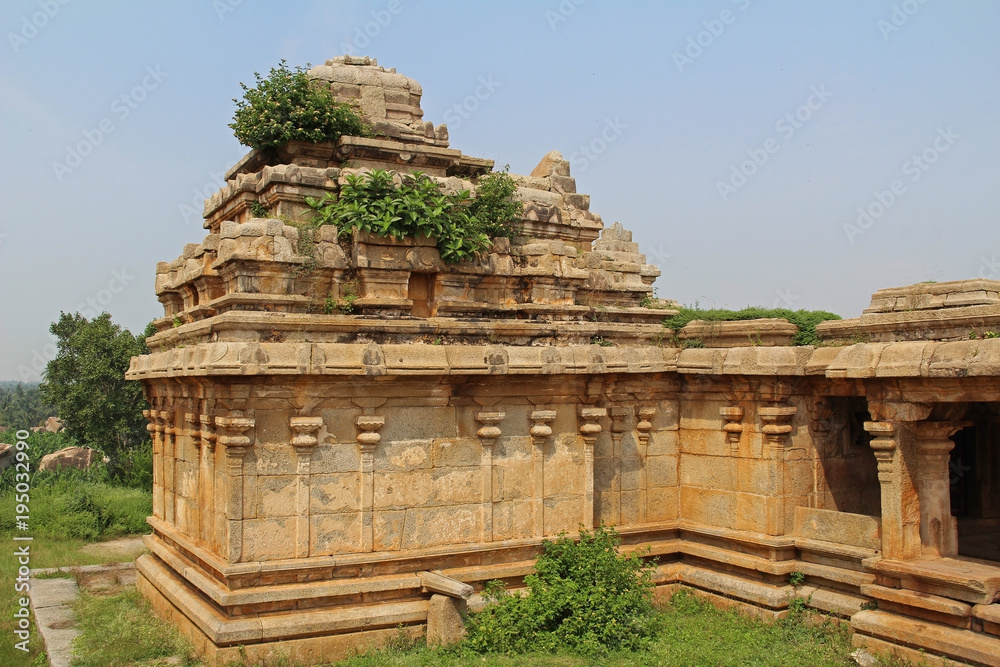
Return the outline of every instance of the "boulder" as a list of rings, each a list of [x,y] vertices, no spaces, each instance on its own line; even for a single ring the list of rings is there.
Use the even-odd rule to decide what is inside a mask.
[[[52,471],[57,470],[61,467],[71,467],[83,470],[87,468],[94,463],[100,460],[100,453],[96,450],[84,447],[68,447],[49,454],[43,457],[39,465],[38,470],[42,471],[47,470]]]
[[[15,458],[15,449],[12,445],[0,443],[0,470],[3,470],[13,465]]]

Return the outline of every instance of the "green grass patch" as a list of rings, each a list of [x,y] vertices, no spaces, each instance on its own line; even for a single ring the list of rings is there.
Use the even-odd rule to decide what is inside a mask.
[[[656,638],[645,650],[614,652],[598,656],[580,656],[564,652],[534,651],[514,656],[492,654],[470,657],[453,648],[434,649],[418,646],[407,648],[402,641],[385,649],[336,663],[339,667],[459,667],[472,664],[488,667],[605,667],[691,665],[718,667],[744,667],[750,665],[760,667],[845,667],[857,664],[849,657],[853,649],[846,623],[837,621],[806,622],[806,615],[795,615],[784,621],[766,622],[731,611],[723,611],[683,590],[661,607],[657,620],[659,628]]]
[[[821,342],[816,332],[816,326],[823,321],[843,319],[838,315],[825,311],[792,310],[779,308],[748,307],[737,311],[725,309],[707,309],[682,307],[677,314],[664,320],[664,326],[677,331],[693,320],[714,321],[737,321],[767,318],[777,318],[784,319],[797,326],[799,330],[793,339],[793,345],[816,345]]]
[[[74,667],[115,667],[138,664],[151,665],[158,664],[156,659],[179,655],[185,658],[184,664],[190,664],[191,649],[174,628],[157,617],[146,600],[132,587],[114,594],[104,595],[81,593],[74,606],[81,634],[74,642]]]
[[[44,485],[32,488],[30,492],[28,535],[61,538],[73,538],[92,541],[126,535],[148,533],[148,527],[144,519],[152,513],[152,494],[148,491],[114,486],[98,482],[79,482],[70,478],[61,478]],[[0,495],[0,534],[12,534],[16,531],[15,519],[18,494],[9,491]]]

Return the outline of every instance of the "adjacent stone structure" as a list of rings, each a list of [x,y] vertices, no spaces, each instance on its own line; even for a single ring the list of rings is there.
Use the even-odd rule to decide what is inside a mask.
[[[305,244],[293,222],[307,211],[303,198],[337,191],[347,175],[368,169],[422,170],[450,189],[472,189],[493,164],[449,148],[446,128],[422,121],[419,84],[366,58],[344,57],[310,70],[342,99],[356,101],[378,136],[251,153],[227,174],[228,185],[205,203],[206,238],[157,268],[156,292],[166,312],[145,356],[135,358],[128,375],[145,386],[155,458],[151,553],[138,561],[139,589],[192,639],[209,664],[223,664],[243,650],[253,660],[278,650],[295,660],[321,662],[404,633],[450,642],[467,603],[475,609],[483,582],[499,578],[518,586],[546,538],[603,523],[615,525],[628,545],[651,546],[661,592],[681,584],[759,613],[783,615],[796,595],[821,610],[851,619],[857,643],[993,665],[1000,654],[1000,339],[1000,281],[941,283],[877,292],[863,318],[820,325],[829,347],[791,347],[795,328],[782,320],[690,325],[678,333],[663,328],[670,304],[650,299],[657,274],[620,223],[605,228],[558,153],[548,153],[530,175],[517,177],[525,207],[522,236],[512,243],[499,239],[478,261],[445,266],[430,239],[391,240],[361,233],[342,245],[331,228]],[[272,218],[253,218],[250,205],[265,205]],[[787,583],[793,571],[806,575],[797,590]],[[705,347],[681,347],[696,337]]]

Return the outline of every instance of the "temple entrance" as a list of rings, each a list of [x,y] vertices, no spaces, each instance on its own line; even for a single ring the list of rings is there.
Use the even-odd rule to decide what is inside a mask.
[[[953,435],[955,446],[950,455],[949,472],[951,511],[958,524],[958,551],[961,556],[1000,562],[1000,414],[1000,405],[979,403],[971,405],[967,417],[975,423]]]
[[[881,515],[881,499],[876,458],[870,444],[872,436],[863,429],[864,422],[870,418],[866,399],[862,397],[828,397],[826,401],[831,413],[824,447],[818,460],[817,481],[817,508],[877,517]]]

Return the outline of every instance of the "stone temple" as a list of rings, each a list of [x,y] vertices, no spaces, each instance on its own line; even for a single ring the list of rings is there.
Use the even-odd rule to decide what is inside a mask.
[[[227,185],[205,203],[205,238],[156,268],[156,293],[165,310],[147,355],[135,358],[127,375],[144,385],[154,450],[154,506],[147,554],[137,562],[140,591],[191,639],[208,664],[224,664],[243,652],[252,660],[280,653],[303,663],[328,661],[403,634],[448,642],[465,607],[480,605],[483,582],[501,578],[515,588],[530,571],[543,539],[603,523],[616,526],[627,548],[652,548],[659,596],[687,586],[723,604],[774,617],[786,614],[792,598],[851,622],[855,643],[877,650],[996,666],[1000,656],[1000,376],[1000,283],[983,279],[878,290],[861,318],[821,324],[821,346],[792,346],[796,327],[783,320],[690,324],[676,333],[662,326],[670,303],[650,299],[657,274],[620,223],[608,226],[591,210],[559,152],[547,153],[530,175],[516,177],[524,207],[523,234],[512,242],[502,239],[476,261],[444,265],[432,239],[396,240],[363,234],[340,244],[332,227],[307,244],[291,222],[309,212],[303,198],[337,191],[347,175],[370,169],[425,172],[449,190],[472,189],[494,164],[449,147],[447,127],[422,120],[420,84],[367,58],[342,57],[313,68],[308,75],[360,109],[376,135],[251,152],[227,173]],[[802,586],[789,585],[791,573],[804,574]]]

